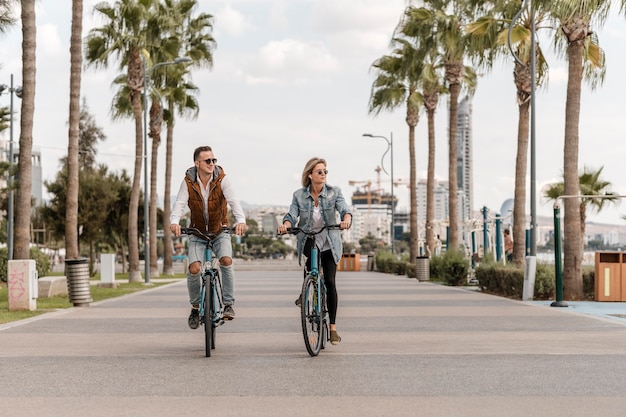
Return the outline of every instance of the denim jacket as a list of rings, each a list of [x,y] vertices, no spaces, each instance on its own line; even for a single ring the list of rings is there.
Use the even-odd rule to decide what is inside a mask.
[[[330,186],[325,184],[318,198],[323,224],[327,225],[339,223],[345,214],[351,214],[349,207],[339,187]],[[292,202],[289,211],[283,218],[283,223],[288,220],[293,226],[306,230],[311,230],[314,205],[314,199],[310,192],[310,186],[308,187],[299,189],[294,192]],[[340,230],[328,230],[328,234],[333,257],[336,264],[340,261],[343,251]],[[297,250],[299,263],[301,259],[306,238],[303,234],[298,234]]]

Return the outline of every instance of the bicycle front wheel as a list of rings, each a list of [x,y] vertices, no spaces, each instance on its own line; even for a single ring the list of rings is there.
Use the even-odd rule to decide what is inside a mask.
[[[322,309],[320,301],[321,301],[317,286],[316,278],[312,276],[307,276],[304,281],[302,291],[301,318],[302,330],[306,349],[311,356],[317,356],[322,346],[323,330],[323,326],[321,314]]]
[[[214,325],[212,317],[213,317],[214,305],[213,306],[214,300],[213,292],[214,292],[210,277],[207,277],[206,283],[204,304],[204,319],[205,341],[205,353],[206,357],[210,357],[212,348],[214,348]]]

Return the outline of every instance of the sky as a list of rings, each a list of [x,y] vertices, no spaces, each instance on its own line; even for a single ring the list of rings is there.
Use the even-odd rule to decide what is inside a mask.
[[[375,172],[388,145],[384,139],[362,137],[364,132],[393,139],[393,180],[409,180],[408,135],[404,108],[374,116],[367,113],[373,77],[372,62],[390,52],[389,41],[407,3],[403,0],[199,0],[199,11],[214,15],[214,37],[217,43],[213,69],[192,69],[193,82],[200,88],[198,119],[176,121],[172,185],[175,194],[197,146],[210,145],[235,186],[239,199],[247,204],[289,205],[293,191],[300,186],[300,176],[307,159],[316,156],[327,159],[328,183],[340,187],[347,199],[356,188],[349,181],[368,182],[389,192],[390,176]],[[518,114],[510,60],[503,60],[481,75],[472,101],[474,210],[486,207],[495,215],[507,199],[513,198]],[[579,167],[604,168],[602,178],[611,182],[614,194],[625,195],[626,125],[623,121],[626,63],[623,44],[626,39],[626,19],[615,12],[597,34],[606,53],[607,71],[604,84],[594,91],[584,85],[581,105]],[[37,81],[33,145],[43,153],[43,178],[52,181],[59,168],[59,159],[67,154],[67,124],[69,108],[69,44],[71,24],[71,0],[37,3]],[[553,216],[552,203],[541,196],[541,188],[562,178],[567,67],[565,59],[550,53],[549,84],[536,91],[536,157],[537,215]],[[134,126],[132,121],[111,121],[112,80],[121,72],[114,61],[106,71],[90,66],[83,71],[81,95],[108,139],[99,145],[98,161],[109,166],[110,170],[134,172]],[[0,36],[0,83],[9,84],[12,73],[17,87],[21,81],[21,30],[19,26]],[[436,121],[436,176],[443,181],[447,179],[447,97],[441,98]],[[427,119],[422,112],[416,131],[416,163],[418,180],[427,177]],[[626,203],[588,214],[588,221],[623,225]],[[103,24],[92,12],[96,0],[84,0],[84,33]],[[400,185],[393,190],[399,199],[398,211],[408,211],[409,189]],[[160,146],[158,190],[164,190],[164,145]],[[0,106],[9,106],[9,95],[0,95]],[[383,165],[389,173],[392,161],[387,153]],[[13,138],[19,140],[19,122]]]

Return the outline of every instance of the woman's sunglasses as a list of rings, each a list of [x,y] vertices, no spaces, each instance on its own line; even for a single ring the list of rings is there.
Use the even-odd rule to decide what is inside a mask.
[[[324,170],[319,169],[321,170],[313,171],[315,172],[319,175],[323,175],[322,174],[326,175],[328,174],[328,170],[324,169]]]

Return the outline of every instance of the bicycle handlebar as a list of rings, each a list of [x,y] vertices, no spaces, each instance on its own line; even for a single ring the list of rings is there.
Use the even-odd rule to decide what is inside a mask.
[[[181,227],[181,234],[193,235],[202,239],[209,242],[215,239],[220,233],[207,233],[203,232],[196,228],[191,228]],[[235,229],[225,226],[221,228],[221,232],[229,233]]]
[[[320,233],[324,230],[341,230],[341,225],[339,224],[333,224],[331,225],[327,225],[322,227],[320,230],[316,231],[307,231],[298,227],[295,227],[287,228],[286,234],[294,234],[302,233],[308,236],[312,237]]]

